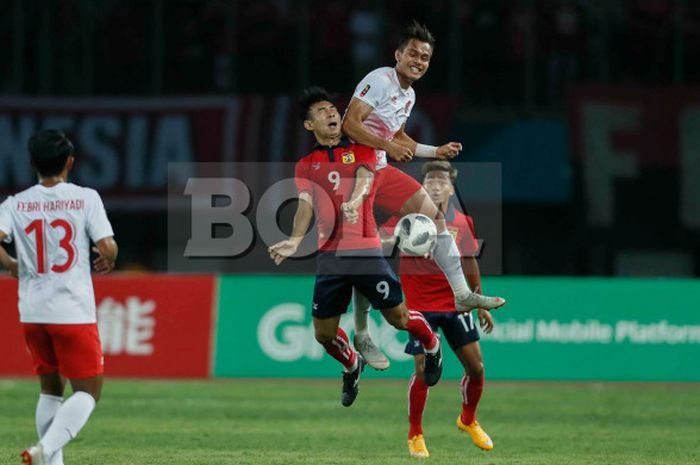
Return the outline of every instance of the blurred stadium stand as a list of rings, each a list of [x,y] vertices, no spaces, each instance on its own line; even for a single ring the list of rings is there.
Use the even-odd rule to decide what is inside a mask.
[[[392,64],[398,28],[413,18],[426,23],[438,36],[437,49],[428,75],[417,85],[417,115],[435,127],[424,141],[460,140],[466,147],[459,161],[500,162],[503,170],[503,270],[504,274],[589,275],[696,275],[700,274],[700,190],[693,185],[700,176],[700,116],[700,44],[700,2],[685,0],[393,0],[364,1],[320,0],[245,0],[223,1],[179,0],[0,0],[0,93],[0,192],[3,196],[32,183],[22,164],[24,133],[62,117],[65,128],[76,141],[84,167],[79,181],[104,191],[122,250],[121,267],[165,271],[167,225],[164,181],[152,172],[168,161],[293,161],[311,144],[296,122],[295,95],[308,84],[323,85],[346,99],[358,79],[374,67]],[[190,137],[187,153],[170,150],[157,134],[185,127]],[[223,115],[235,108],[245,115],[234,131]],[[235,132],[237,139],[226,143],[227,132]]]

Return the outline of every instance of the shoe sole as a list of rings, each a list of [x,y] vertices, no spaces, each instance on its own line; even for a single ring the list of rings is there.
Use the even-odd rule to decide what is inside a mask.
[[[388,369],[390,366],[390,362],[389,364],[388,360],[385,362],[373,362],[366,359],[365,359],[368,366],[377,371],[384,371]]]

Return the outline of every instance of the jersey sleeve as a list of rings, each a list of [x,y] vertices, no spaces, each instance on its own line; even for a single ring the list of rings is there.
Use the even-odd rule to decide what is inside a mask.
[[[387,77],[381,73],[372,72],[363,78],[358,85],[355,90],[353,97],[358,99],[374,108],[378,107],[384,99],[386,94],[386,90],[388,87],[389,81]]]
[[[463,227],[462,236],[459,246],[461,254],[468,257],[477,255],[479,250],[479,245],[476,236],[473,220],[471,216],[465,215],[465,223]]]
[[[370,147],[362,145],[355,145],[356,163],[361,166],[364,166],[372,172],[376,171],[377,158],[375,150]]]
[[[310,177],[310,167],[311,163],[306,159],[302,159],[296,163],[295,170],[295,182],[297,189],[298,194],[305,192],[312,193],[312,183]]]
[[[111,224],[108,219],[103,203],[98,193],[91,189],[90,192],[86,213],[86,219],[87,231],[90,238],[95,243],[102,239],[109,237],[114,236],[113,230]]]
[[[5,242],[10,242],[14,231],[12,218],[11,215],[11,201],[12,197],[8,197],[0,206],[0,231],[4,232],[8,236]]]

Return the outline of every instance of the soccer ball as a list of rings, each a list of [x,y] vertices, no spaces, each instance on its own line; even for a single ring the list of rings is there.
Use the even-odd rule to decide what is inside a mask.
[[[437,232],[435,224],[428,216],[417,213],[411,213],[401,218],[395,228],[394,234],[398,241],[398,249],[405,254],[413,256],[425,256],[431,252],[436,240]]]

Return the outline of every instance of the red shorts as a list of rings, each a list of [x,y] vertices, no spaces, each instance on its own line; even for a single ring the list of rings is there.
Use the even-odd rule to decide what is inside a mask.
[[[64,376],[70,379],[88,378],[100,375],[104,372],[104,364],[100,338],[96,324],[59,324],[23,323],[25,341],[32,357],[35,373],[40,376],[59,372]]]
[[[414,178],[391,165],[388,165],[376,173],[374,182],[376,187],[375,205],[377,205],[386,212],[394,216],[398,216],[402,207],[422,186]]]

